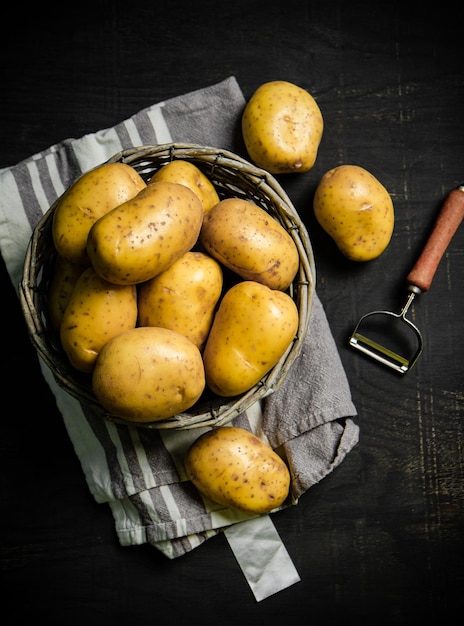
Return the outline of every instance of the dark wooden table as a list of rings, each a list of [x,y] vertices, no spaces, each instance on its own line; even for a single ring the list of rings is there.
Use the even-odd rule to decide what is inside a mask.
[[[325,118],[325,130],[316,165],[308,174],[280,178],[309,229],[316,260],[318,293],[324,306],[349,379],[361,429],[360,442],[339,468],[303,496],[299,504],[272,518],[303,580],[260,603],[255,601],[224,537],[220,535],[186,556],[171,561],[151,547],[122,548],[116,540],[110,509],[91,498],[80,466],[26,334],[16,294],[2,262],[2,382],[1,491],[2,609],[8,624],[25,623],[38,617],[51,625],[171,623],[182,624],[279,624],[289,617],[315,624],[408,624],[417,619],[447,620],[454,610],[462,613],[464,574],[464,229],[460,228],[441,262],[430,291],[419,298],[412,314],[424,337],[424,350],[416,367],[403,378],[348,348],[346,339],[360,315],[376,308],[399,310],[405,297],[404,281],[423,245],[446,194],[464,181],[464,9],[440,3],[432,9],[408,10],[404,3],[265,1],[130,3],[106,1],[66,9],[66,16],[23,10],[3,25],[11,32],[10,44],[2,49],[1,147],[0,167],[10,166],[58,141],[109,127],[153,103],[236,76],[246,98],[264,81],[283,78],[307,88],[317,100]],[[315,221],[311,201],[318,180],[326,170],[343,163],[363,165],[380,179],[393,197],[397,220],[391,244],[379,259],[361,265],[345,260]]]

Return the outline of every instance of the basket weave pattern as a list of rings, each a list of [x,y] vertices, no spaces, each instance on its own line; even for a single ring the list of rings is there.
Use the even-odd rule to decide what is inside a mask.
[[[308,329],[315,283],[315,270],[311,244],[306,229],[288,197],[274,178],[268,173],[229,151],[186,144],[166,144],[130,149],[117,153],[107,162],[122,162],[132,166],[147,181],[163,165],[175,159],[191,161],[211,180],[221,198],[236,197],[250,200],[265,210],[288,231],[298,249],[300,260],[299,270],[288,294],[295,300],[299,313],[299,325],[296,337],[279,361],[259,383],[241,396],[234,398],[220,398],[216,396],[199,400],[189,411],[161,421],[137,424],[138,428],[183,429],[208,426],[212,427],[226,424],[239,415],[256,402],[277,389],[284,382],[287,372],[301,351],[303,342]],[[133,423],[112,416],[98,403],[92,391],[91,378],[78,372],[71,366],[55,332],[51,329],[47,314],[47,293],[56,255],[52,237],[53,212],[58,200],[47,211],[34,229],[26,254],[22,281],[20,287],[20,301],[32,342],[39,355],[50,368],[58,385],[105,419],[111,419],[120,423]]]

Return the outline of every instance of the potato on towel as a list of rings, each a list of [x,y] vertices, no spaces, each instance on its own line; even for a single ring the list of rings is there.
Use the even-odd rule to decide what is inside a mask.
[[[146,183],[134,168],[124,163],[105,163],[85,173],[70,186],[60,198],[57,203],[53,214],[52,233],[55,246],[60,255],[77,265],[88,266],[90,262],[87,255],[86,248],[87,239],[90,228],[97,220],[114,208],[124,203],[135,196],[140,191],[146,187]]]
[[[252,281],[242,281],[230,288],[222,298],[203,352],[206,380],[208,387],[219,396],[230,397],[238,395],[250,389],[276,364],[295,338],[298,327],[299,317],[297,306],[290,296],[280,290],[273,290],[262,284]]]
[[[178,414],[188,409],[200,398],[205,386],[204,367],[199,350],[189,339],[173,330],[156,327],[137,327],[120,335],[105,345],[97,360],[92,378],[92,386],[96,398],[107,411],[114,416],[135,422],[148,422],[161,420]]]
[[[236,426],[222,426],[203,433],[190,446],[184,460],[187,476],[202,494],[217,503],[254,514],[266,514],[282,505],[289,494],[290,482],[290,474],[286,464],[269,445],[247,430]]]
[[[260,282],[273,289],[285,290],[292,282],[299,267],[299,254],[295,243],[290,235],[279,222],[263,209],[251,201],[239,198],[226,198],[219,203],[205,215],[200,234],[200,241],[208,253],[244,279]]]
[[[222,269],[219,263],[210,256],[204,253],[195,251],[188,251],[168,268],[150,280],[139,285],[138,294],[138,326],[156,326],[173,329],[188,337],[200,350],[204,347],[214,316],[216,305],[222,293],[223,277]]]
[[[135,286],[122,286],[109,283],[98,275],[92,267],[87,267],[77,280],[62,317],[60,328],[60,335],[62,346],[72,364],[77,370],[88,373],[92,372],[99,353],[102,348],[110,339],[127,330],[135,327],[137,318],[137,298]]]
[[[137,284],[150,279],[164,270],[194,246],[198,238],[203,218],[203,207],[197,195],[184,185],[170,182],[158,182],[149,185],[132,199],[109,212],[97,221],[90,230],[87,243],[87,251],[91,262],[96,271],[105,279],[116,284]]]

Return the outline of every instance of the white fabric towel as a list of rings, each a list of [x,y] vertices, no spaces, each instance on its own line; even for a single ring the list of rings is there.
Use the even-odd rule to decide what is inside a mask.
[[[185,476],[181,461],[187,447],[203,430],[161,431],[117,424],[98,417],[59,387],[49,369],[42,363],[43,373],[55,396],[90,490],[97,502],[110,504],[114,517],[117,534],[121,545],[151,544],[171,559],[185,554],[222,530],[251,516],[204,501]],[[230,76],[219,83],[154,105],[113,127],[90,134],[78,139],[67,139],[13,166],[0,170],[0,239],[1,251],[13,284],[18,287],[22,274],[25,251],[34,226],[57,197],[82,173],[127,148],[171,142],[192,143],[236,151],[239,122],[245,101],[236,79]],[[293,499],[286,506],[296,504],[303,493],[339,465],[358,440],[359,430],[352,418],[356,415],[347,380],[322,305],[315,295],[309,331],[302,354],[292,367],[288,380],[279,390],[237,418],[234,422],[266,437],[273,447],[284,450],[291,470]]]

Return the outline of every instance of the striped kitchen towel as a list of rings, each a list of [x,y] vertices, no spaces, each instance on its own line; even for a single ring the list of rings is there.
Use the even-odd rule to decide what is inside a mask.
[[[102,420],[57,385],[50,370],[41,362],[44,377],[51,388],[80,462],[90,491],[98,503],[109,503],[114,516],[116,531],[121,545],[151,544],[171,559],[185,554],[219,532],[250,519],[249,515],[214,504],[203,499],[185,476],[182,459],[188,446],[204,429],[156,431]],[[25,252],[34,226],[49,207],[79,175],[122,150],[139,146],[173,142],[192,143],[231,150],[237,147],[237,130],[245,101],[235,77],[229,77],[219,83],[154,105],[137,113],[116,126],[75,139],[67,139],[13,166],[0,170],[0,237],[1,251],[13,284],[18,287],[22,274]],[[339,465],[358,440],[358,428],[352,419],[356,414],[346,377],[321,302],[315,296],[308,337],[302,353],[292,368],[289,379],[281,389],[237,418],[234,423],[254,431],[286,454],[292,474],[293,504],[308,489]]]

